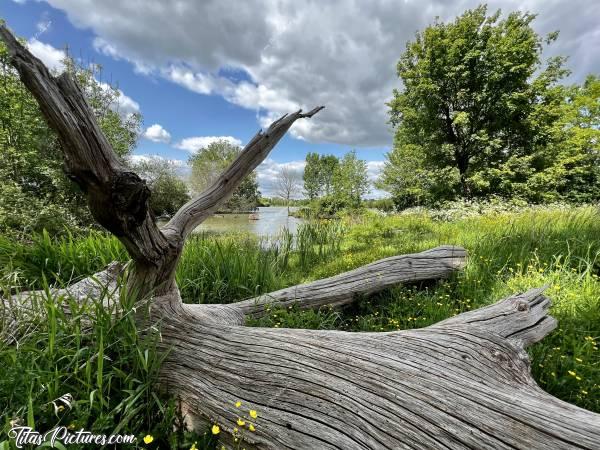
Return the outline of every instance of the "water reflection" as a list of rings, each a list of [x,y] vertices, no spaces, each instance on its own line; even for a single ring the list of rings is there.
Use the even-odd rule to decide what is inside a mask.
[[[196,228],[195,232],[207,231],[220,233],[229,232],[247,232],[252,233],[258,236],[273,236],[278,234],[283,228],[287,228],[290,232],[295,233],[298,227],[303,221],[294,217],[288,216],[286,207],[260,207],[257,212],[252,215],[257,220],[252,220],[249,214],[228,214],[212,216]]]

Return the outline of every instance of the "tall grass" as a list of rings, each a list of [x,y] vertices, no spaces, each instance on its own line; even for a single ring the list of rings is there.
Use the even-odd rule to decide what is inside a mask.
[[[60,425],[75,431],[83,429],[99,434],[126,434],[136,436],[139,445],[147,434],[154,436],[156,448],[189,448],[193,436],[173,432],[173,427],[180,419],[173,399],[157,392],[155,384],[164,354],[157,351],[158,332],[138,329],[134,314],[143,314],[139,304],[135,311],[127,296],[123,295],[109,308],[102,304],[102,297],[82,304],[67,296],[56,296],[45,286],[45,293],[38,296],[36,300],[42,311],[41,319],[21,323],[23,334],[16,343],[0,340],[0,365],[2,369],[0,377],[0,436],[6,436],[14,424],[25,425],[44,432]],[[0,448],[14,448],[14,442],[0,442]],[[15,287],[4,285],[3,291],[11,291]],[[71,314],[67,315],[63,306],[67,306]]]
[[[176,274],[176,279],[184,301],[192,303],[228,303],[272,291],[303,280],[304,274],[310,267],[331,259],[340,253],[344,226],[338,222],[303,223],[294,234],[286,230],[271,238],[259,238],[246,234],[237,234],[221,236],[201,233],[192,236],[186,244]]]
[[[15,241],[0,235],[0,269],[4,275],[9,274],[14,278],[16,276],[19,284],[41,288],[43,278],[51,284],[57,283],[66,283],[72,280],[87,276],[101,269],[114,260],[125,261],[127,258],[126,251],[119,241],[103,232],[91,231],[85,235],[52,237],[45,231],[43,233],[33,235],[29,242]]]

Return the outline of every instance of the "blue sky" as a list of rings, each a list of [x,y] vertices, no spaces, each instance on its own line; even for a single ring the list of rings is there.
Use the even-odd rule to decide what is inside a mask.
[[[215,137],[227,137],[237,143],[245,143],[262,127],[283,113],[324,104],[327,109],[311,120],[297,124],[258,170],[262,192],[269,194],[274,176],[283,163],[300,170],[307,152],[331,153],[340,156],[353,148],[369,165],[369,173],[373,179],[382,167],[385,153],[392,143],[392,133],[387,124],[387,101],[391,98],[393,88],[401,87],[395,75],[395,65],[407,41],[436,17],[449,20],[478,3],[470,0],[429,1],[349,0],[291,2],[263,0],[236,1],[232,0],[143,0],[0,0],[0,15],[18,35],[29,40],[31,50],[49,65],[58,64],[62,50],[67,44],[73,56],[103,65],[103,81],[115,81],[123,92],[122,107],[128,111],[139,110],[143,116],[145,133],[139,140],[136,155],[156,155],[184,162],[197,147]],[[586,74],[599,71],[600,37],[600,2],[582,0],[510,1],[490,1],[490,11],[500,7],[505,11],[520,9],[539,13],[533,27],[542,34],[559,29],[562,37],[547,53],[569,55],[572,74],[568,81],[581,81]]]

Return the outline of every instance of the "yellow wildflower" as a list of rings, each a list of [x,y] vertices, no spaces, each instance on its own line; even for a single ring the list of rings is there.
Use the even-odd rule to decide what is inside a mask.
[[[220,433],[220,427],[216,424],[214,425],[213,425],[211,429],[212,433],[212,434],[216,435]]]
[[[143,440],[145,444],[149,444],[152,443],[154,439],[153,436],[149,435],[146,435],[143,439]]]
[[[249,424],[249,430],[252,432],[256,431],[255,430],[255,428],[253,424]]]
[[[237,420],[237,425],[241,427],[243,427],[245,425],[245,421],[243,419],[239,418]]]
[[[255,410],[250,410],[249,413],[250,417],[254,419],[258,418],[257,417],[257,411]]]
[[[197,442],[194,442],[190,448],[190,450],[198,450],[197,445],[196,446]]]
[[[235,404],[236,408],[237,408],[241,407],[241,403],[242,405],[241,401],[237,401]]]

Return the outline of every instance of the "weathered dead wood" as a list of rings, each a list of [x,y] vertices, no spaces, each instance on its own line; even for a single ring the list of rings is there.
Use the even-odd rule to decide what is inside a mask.
[[[336,306],[351,303],[358,295],[369,295],[400,283],[446,278],[454,272],[464,267],[466,263],[466,252],[463,248],[454,246],[441,246],[419,253],[385,258],[358,268],[332,277],[301,285],[286,288],[235,304],[247,316],[259,317],[264,314],[266,305],[282,307],[286,307],[294,305],[303,309],[314,308],[327,305]]]
[[[186,237],[228,197],[247,174],[257,166],[296,120],[317,113],[320,107],[306,114],[298,112],[277,120],[265,133],[259,132],[223,176],[204,193],[184,206],[161,231],[155,226],[148,208],[148,189],[143,181],[119,162],[99,128],[81,92],[67,74],[56,78],[0,25],[0,38],[5,42],[23,82],[38,101],[46,120],[57,132],[62,143],[67,173],[87,192],[90,208],[96,219],[123,242],[133,260],[133,287],[145,295],[158,294],[151,302],[151,320],[160,321],[162,344],[169,352],[161,373],[161,385],[181,398],[189,424],[194,427],[217,422],[225,432],[232,432],[240,412],[233,404],[238,400],[259,411],[255,432],[244,432],[244,447],[309,449],[400,448],[549,449],[600,448],[600,416],[559,400],[542,391],[531,378],[525,346],[544,337],[556,324],[547,314],[549,302],[538,289],[507,299],[489,307],[460,315],[424,329],[386,333],[354,333],[282,329],[247,328],[239,325],[245,315],[259,316],[267,303],[313,307],[350,302],[357,293],[370,294],[382,286],[417,278],[414,273],[443,276],[462,265],[465,256],[457,249],[433,249],[445,257],[437,258],[420,254],[385,260],[355,271],[232,305],[195,306],[183,305],[172,277]],[[87,280],[70,292],[80,295],[90,292]],[[233,444],[230,433],[222,433],[225,443]]]
[[[555,321],[546,314],[550,302],[536,289],[504,300],[491,306],[459,315],[427,328],[386,333],[352,333],[333,331],[249,328],[229,325],[228,316],[220,323],[204,323],[182,307],[175,294],[154,301],[158,316],[164,318],[161,326],[163,343],[171,350],[161,374],[161,385],[182,398],[190,426],[199,427],[216,422],[228,433],[232,433],[240,410],[233,405],[239,399],[245,407],[259,410],[256,433],[245,432],[244,448],[303,449],[419,448],[436,449],[551,449],[600,448],[600,416],[557,399],[540,389],[532,378],[525,346],[540,339],[555,327]],[[234,446],[228,434],[225,439]]]

